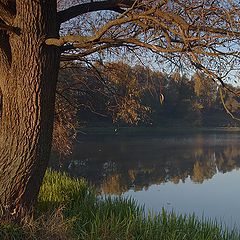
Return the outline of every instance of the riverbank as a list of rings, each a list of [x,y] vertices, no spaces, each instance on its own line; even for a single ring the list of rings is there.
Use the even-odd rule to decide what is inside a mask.
[[[199,220],[194,216],[177,216],[173,213],[169,214],[163,210],[159,215],[153,214],[144,215],[144,208],[137,205],[133,199],[128,199],[118,198],[114,199],[108,198],[101,198],[84,180],[71,178],[68,175],[48,170],[45,177],[40,193],[38,203],[36,207],[35,219],[29,218],[24,219],[22,227],[6,224],[0,224],[0,239],[3,240],[33,240],[47,239],[72,240],[78,239],[87,240],[112,240],[116,239],[127,240],[133,240],[133,239],[146,240],[156,239],[167,240],[240,240],[240,235],[235,231],[227,231],[221,226],[210,220]]]

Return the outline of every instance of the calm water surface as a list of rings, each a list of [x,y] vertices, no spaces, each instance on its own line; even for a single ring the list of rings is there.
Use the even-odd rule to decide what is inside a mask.
[[[112,136],[82,136],[75,148],[72,156],[66,160],[59,160],[53,159],[50,165],[54,168],[69,172],[72,176],[83,177],[96,186],[99,191],[104,194],[117,195],[132,197],[139,203],[146,206],[147,211],[159,212],[163,207],[170,211],[173,210],[177,213],[191,214],[194,213],[201,218],[202,216],[219,220],[231,227],[235,226],[240,228],[240,138],[240,134],[234,133],[215,133],[167,134],[165,133],[152,136],[142,134],[138,136],[122,136],[119,134]]]

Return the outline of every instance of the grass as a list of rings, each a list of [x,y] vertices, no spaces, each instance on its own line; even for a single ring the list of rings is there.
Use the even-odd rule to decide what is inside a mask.
[[[144,208],[137,205],[133,199],[115,198],[116,199],[99,197],[94,191],[84,180],[71,178],[68,175],[48,170],[41,189],[34,219],[29,217],[23,220],[23,226],[17,226],[4,224],[0,225],[0,239],[8,240],[19,239],[29,240],[32,239],[38,240],[39,239],[79,240],[152,240],[239,240],[240,236],[237,232],[224,230],[222,226],[213,221],[199,220],[193,215],[189,216],[177,215],[173,213],[169,214],[163,209],[160,214],[144,214]]]

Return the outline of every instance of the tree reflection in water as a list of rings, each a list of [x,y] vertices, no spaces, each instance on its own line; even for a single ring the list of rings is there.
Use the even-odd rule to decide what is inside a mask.
[[[183,182],[189,177],[193,183],[203,183],[205,180],[210,179],[218,172],[225,173],[239,168],[240,164],[240,149],[239,147],[240,139],[238,134],[183,134],[176,136],[171,135],[152,137],[135,136],[121,137],[121,136],[86,138],[76,146],[73,154],[70,159],[65,160],[60,163],[56,159],[52,160],[51,165],[54,168],[61,169],[68,172],[73,176],[78,177],[84,177],[90,182],[94,184],[100,192],[108,194],[121,194],[131,189],[138,191],[145,189],[154,184],[160,184],[170,182],[177,184],[181,181]]]

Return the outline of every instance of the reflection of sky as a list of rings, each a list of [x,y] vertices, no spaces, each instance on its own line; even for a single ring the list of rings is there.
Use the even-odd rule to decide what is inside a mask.
[[[201,218],[203,217],[220,220],[232,229],[235,223],[238,228],[240,227],[240,205],[239,201],[240,197],[240,191],[239,187],[240,179],[240,170],[235,170],[224,174],[218,173],[210,180],[204,181],[204,184],[195,184],[188,178],[185,183],[180,182],[178,185],[170,182],[159,185],[153,185],[146,190],[135,192],[132,189],[121,196],[133,197],[140,205],[145,205],[147,211],[152,209],[155,213],[161,211],[162,207],[169,211],[173,210],[179,214],[194,214]]]
[[[221,219],[229,226],[233,226],[237,221],[240,230],[240,206],[239,202],[240,196],[240,191],[238,186],[240,182],[240,170],[232,170],[240,167],[240,135],[235,133],[231,134],[215,133],[174,133],[169,132],[154,136],[134,136],[130,137],[124,136],[118,136],[86,138],[76,145],[76,149],[69,160],[61,161],[60,166],[60,170],[69,172],[72,176],[79,177],[84,177],[90,182],[95,185],[100,192],[113,195],[120,194],[124,192],[123,196],[130,196],[137,200],[141,205],[145,205],[147,211],[152,210],[157,213],[164,207],[169,211],[173,210],[177,213],[190,214],[194,213],[201,218],[204,213],[204,217]],[[52,162],[54,168],[59,169],[57,160]],[[224,174],[221,172],[228,172]]]

